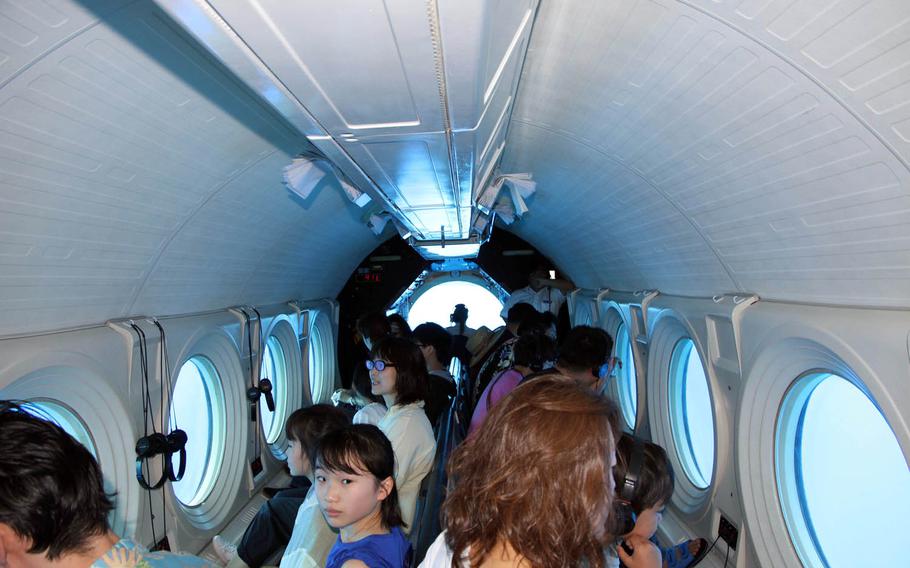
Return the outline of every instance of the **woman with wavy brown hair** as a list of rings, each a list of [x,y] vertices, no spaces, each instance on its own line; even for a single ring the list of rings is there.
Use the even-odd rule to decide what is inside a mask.
[[[454,451],[447,468],[454,485],[443,506],[445,531],[429,549],[422,566],[444,568],[503,566],[530,568],[575,567],[584,563],[593,568],[603,567],[603,546],[610,540],[605,530],[613,502],[614,486],[612,473],[618,412],[615,404],[557,374],[538,377],[519,386],[495,406],[476,435]],[[652,566],[651,546],[643,545],[644,552],[627,557],[629,567]]]

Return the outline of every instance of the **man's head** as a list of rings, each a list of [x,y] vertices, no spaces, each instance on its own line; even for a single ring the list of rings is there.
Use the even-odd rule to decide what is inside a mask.
[[[106,518],[114,506],[104,490],[101,470],[89,451],[57,425],[31,415],[16,403],[0,400],[0,565],[5,565],[8,556],[23,550],[29,554],[44,555],[49,562],[65,555],[87,552],[94,538],[106,535],[110,529]]]
[[[448,365],[451,359],[451,349],[452,337],[444,328],[437,324],[432,322],[427,322],[416,327],[413,334],[413,338],[423,354],[429,367],[433,362],[444,367]]]
[[[298,476],[311,474],[314,454],[320,440],[329,432],[349,425],[350,421],[343,411],[333,406],[325,404],[318,404],[296,410],[288,418],[285,425],[286,436],[289,442],[288,454],[288,464],[292,475]]]
[[[577,381],[597,390],[600,382],[604,380],[607,373],[605,369],[608,364],[613,345],[613,339],[604,330],[588,326],[577,326],[569,331],[559,348],[559,355],[556,366],[564,373],[572,377]]]
[[[528,279],[529,285],[534,291],[538,291],[542,288],[547,285],[547,282],[550,278],[550,267],[544,263],[538,263],[530,273]]]
[[[518,334],[519,327],[525,324],[538,321],[540,317],[540,313],[530,304],[524,302],[520,302],[511,307],[507,312],[506,323],[513,334]]]
[[[357,320],[356,325],[357,330],[363,339],[365,345],[368,350],[380,339],[391,334],[392,330],[388,317],[382,311],[373,311],[362,316]]]

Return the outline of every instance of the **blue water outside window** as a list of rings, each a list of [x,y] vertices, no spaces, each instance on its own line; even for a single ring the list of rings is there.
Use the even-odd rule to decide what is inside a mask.
[[[274,336],[270,336],[266,342],[262,357],[261,378],[268,378],[272,384],[275,407],[275,412],[269,410],[264,396],[260,396],[259,405],[263,433],[267,443],[273,444],[279,437],[286,421],[287,397],[287,361],[279,340]]]
[[[408,324],[413,328],[425,322],[433,322],[445,327],[451,326],[450,316],[458,302],[466,305],[468,311],[467,327],[474,329],[484,326],[494,329],[505,324],[500,316],[503,305],[496,296],[484,287],[470,282],[458,281],[447,281],[432,287],[418,297],[408,312]]]
[[[94,442],[89,431],[83,422],[73,411],[59,403],[48,400],[34,400],[23,404],[23,408],[30,414],[37,417],[51,422],[61,427],[64,431],[86,447],[97,460],[97,454]]]
[[[211,492],[220,469],[224,449],[225,427],[225,407],[223,391],[218,373],[209,359],[197,355],[184,363],[180,370],[174,385],[169,417],[169,422],[172,428],[176,425],[187,433],[188,439],[186,447],[187,460],[185,474],[181,481],[173,483],[173,490],[178,500],[186,506],[196,506],[203,502]],[[174,454],[172,462],[176,472],[178,465],[178,456]]]
[[[671,359],[669,379],[669,414],[675,449],[687,477],[697,488],[706,489],[712,482],[715,459],[715,425],[707,376],[697,351],[692,340],[687,338],[679,341],[676,345]]]
[[[798,380],[786,395],[777,422],[775,460],[779,498],[791,539],[804,565],[836,568],[859,566],[908,566],[907,531],[904,517],[910,508],[910,470],[895,436],[882,413],[862,389],[848,379],[828,373],[812,373]]]
[[[323,342],[321,333],[318,326],[314,325],[311,329],[308,346],[308,363],[311,391],[311,396],[314,403],[320,402],[319,395],[326,390],[326,380],[322,354]]]
[[[617,381],[617,389],[621,411],[628,427],[634,429],[637,413],[637,379],[631,340],[626,324],[619,324],[614,345],[614,356],[618,361],[614,371]]]

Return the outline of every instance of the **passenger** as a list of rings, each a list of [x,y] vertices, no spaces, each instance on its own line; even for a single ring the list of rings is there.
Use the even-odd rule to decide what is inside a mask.
[[[471,360],[471,353],[467,346],[470,338],[475,334],[475,330],[466,326],[466,322],[468,317],[468,310],[464,304],[457,304],[453,312],[450,316],[451,326],[446,329],[452,336],[451,350],[453,356],[460,360],[462,368],[468,368]]]
[[[556,357],[556,345],[552,339],[538,330],[534,330],[519,337],[514,347],[513,366],[499,373],[488,385],[479,399],[470,422],[468,436],[473,435],[484,421],[489,411],[493,407],[519,384],[526,375],[543,371],[547,363],[552,363]]]
[[[469,338],[474,334],[476,330],[466,326],[466,322],[468,318],[469,311],[465,304],[460,303],[455,306],[453,311],[450,315],[450,322],[453,324],[446,328],[447,332],[454,336],[462,336]]]
[[[321,566],[334,540],[334,535],[324,522],[312,522],[320,520],[315,494],[312,484],[313,478],[311,455],[319,439],[331,430],[346,427],[349,423],[347,416],[340,410],[328,405],[320,404],[297,410],[290,415],[285,424],[285,430],[288,441],[287,462],[291,475],[295,479],[302,478],[306,480],[306,487],[281,490],[261,507],[244,533],[239,545],[235,546],[218,535],[213,538],[213,547],[218,557],[230,568],[259,567],[283,546],[287,546],[283,558],[293,557],[295,566]]]
[[[390,326],[391,332],[390,330],[391,335],[397,337],[410,338],[412,334],[412,330],[406,320],[398,313],[394,313],[387,316]]]
[[[565,294],[576,288],[573,283],[564,279],[549,279],[549,272],[545,266],[539,266],[529,275],[528,286],[513,291],[504,304],[500,315],[505,319],[510,308],[515,305],[522,302],[530,304],[539,312],[549,312],[557,317],[566,299]]]
[[[316,485],[319,504],[328,523],[341,531],[326,561],[327,568],[409,568],[411,564],[411,546],[402,531],[403,522],[394,479],[395,456],[391,443],[379,429],[371,425],[356,425],[330,434],[320,442],[316,456]]]
[[[0,401],[0,566],[12,568],[34,566],[82,566],[95,568],[118,567],[215,567],[208,561],[194,556],[165,552],[151,552],[129,539],[121,538],[112,531],[108,523],[108,516],[114,505],[104,489],[101,469],[89,451],[57,425],[33,416],[15,402]]]
[[[368,352],[371,350],[373,345],[380,339],[390,335],[392,331],[390,322],[387,316],[381,311],[373,311],[362,316],[357,320],[356,327]]]
[[[412,526],[421,482],[432,467],[435,455],[436,445],[431,424],[423,409],[427,395],[425,363],[419,349],[411,340],[389,337],[379,341],[373,348],[371,360],[366,363],[370,373],[373,394],[382,396],[388,409],[378,426],[391,442],[396,458],[395,482],[398,492],[402,516],[407,530]]]
[[[286,432],[289,442],[288,461],[292,474],[304,475],[312,481],[316,478],[313,465],[315,458],[315,451],[320,441],[331,432],[348,426],[347,417],[337,409],[328,405],[320,404],[297,410],[291,414],[286,423]],[[291,536],[280,562],[284,566],[311,568],[324,566],[335,539],[335,533],[326,522],[319,508],[315,483],[307,493],[306,498],[298,511]]]
[[[486,355],[478,362],[477,357],[472,358],[472,366],[470,370],[472,396],[471,400],[472,408],[476,406],[478,398],[495,374],[510,367],[512,362],[512,347],[519,334],[519,328],[523,325],[530,325],[539,321],[540,313],[527,303],[519,303],[511,308],[507,316],[507,324],[492,341],[492,346],[486,351]]]
[[[387,411],[382,398],[372,393],[372,387],[369,372],[365,366],[360,366],[353,371],[352,389],[337,389],[330,399],[335,406],[344,405],[350,405],[357,409],[352,418],[353,424],[370,424],[377,425]]]
[[[614,533],[633,550],[643,540],[653,540],[664,509],[674,492],[674,473],[666,451],[659,445],[623,434],[617,445],[616,454],[617,464],[613,471],[616,488],[616,508]],[[707,552],[707,542],[700,537],[662,551],[662,564],[664,568],[688,568],[700,562]],[[617,567],[621,564],[617,553],[618,541],[606,549],[607,566]]]
[[[449,363],[451,359],[451,342],[452,338],[446,330],[436,323],[429,322],[417,326],[414,331],[413,339],[420,350],[426,363],[428,396],[426,402],[425,410],[435,433],[438,431],[441,417],[445,416],[456,394],[456,387],[454,379],[447,369]]]
[[[545,375],[519,386],[494,407],[476,435],[454,450],[448,465],[449,479],[455,482],[443,506],[443,531],[428,551],[422,566],[429,568],[476,567],[487,565],[538,568],[589,566],[599,568],[604,566],[603,547],[609,540],[607,524],[613,504],[614,429],[618,427],[619,413],[614,403],[557,375]],[[628,564],[632,568],[660,566],[659,553],[652,543],[638,544]]]
[[[603,390],[605,380],[611,374],[613,362],[611,355],[613,344],[613,340],[608,333],[601,329],[588,326],[577,326],[569,331],[559,348],[559,354],[556,364],[556,368],[560,373],[573,379],[579,384],[591,388],[594,392],[599,393]]]

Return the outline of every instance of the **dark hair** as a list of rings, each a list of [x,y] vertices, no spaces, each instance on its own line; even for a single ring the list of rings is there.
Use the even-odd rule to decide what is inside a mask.
[[[455,306],[453,311],[450,317],[450,322],[457,324],[464,324],[468,317],[469,312],[465,304],[460,303]]]
[[[57,425],[33,416],[19,403],[0,400],[0,523],[6,524],[19,536],[30,541],[29,554],[45,553],[48,560],[56,560],[66,554],[86,552],[90,547],[92,538],[105,535],[110,529],[107,520],[108,514],[114,507],[110,497],[104,492],[102,471],[89,451]]]
[[[542,333],[528,333],[519,337],[514,346],[513,351],[513,364],[528,367],[535,372],[543,370],[544,364],[549,361],[554,361],[556,356],[556,348],[555,341],[551,338]]]
[[[452,337],[446,329],[436,323],[428,322],[419,325],[414,329],[413,338],[416,342],[434,347],[437,359],[444,365],[448,365],[451,359],[451,351]]]
[[[372,393],[372,387],[368,369],[363,365],[357,365],[354,370],[352,380],[352,387],[355,392],[362,397],[368,399],[373,402],[382,402],[382,398],[379,396]]]
[[[427,373],[425,360],[419,348],[409,339],[393,337],[387,337],[378,341],[372,348],[371,356],[394,364],[396,372],[396,404],[402,406],[427,399]]]
[[[329,432],[345,427],[350,424],[350,419],[341,409],[325,404],[317,404],[294,411],[288,418],[285,425],[285,431],[288,439],[298,441],[311,463],[314,463],[315,451],[319,441]]]
[[[456,480],[443,505],[443,526],[448,546],[456,559],[468,553],[470,566],[480,565],[500,543],[506,542],[532,566],[577,567],[585,558],[593,568],[604,566],[602,548],[607,537],[606,529],[613,502],[609,477],[614,448],[614,422],[620,416],[615,404],[561,375],[543,375],[521,384],[492,408],[482,427],[452,452],[448,465],[449,480]]]
[[[565,369],[572,371],[594,370],[604,364],[610,356],[613,345],[613,340],[608,333],[601,329],[588,326],[576,326],[569,331],[559,348],[558,364]]]
[[[675,479],[673,470],[667,454],[663,447],[650,442],[642,442],[643,455],[635,491],[630,503],[634,512],[638,515],[644,510],[669,501],[674,491]],[[613,473],[616,488],[618,492],[624,481],[635,445],[635,440],[628,434],[623,433],[619,440],[616,449],[616,464]]]
[[[370,472],[379,482],[391,477],[393,484],[388,496],[381,504],[381,517],[383,526],[388,529],[398,526],[406,526],[402,518],[394,478],[395,455],[391,443],[377,426],[366,424],[356,424],[327,434],[318,445],[314,463],[317,468],[355,475]]]
[[[390,335],[392,332],[391,325],[397,325],[399,329],[399,333],[395,334],[398,337],[410,337],[412,334],[412,330],[404,317],[397,313],[394,313],[387,316],[390,326]]]
[[[519,325],[527,320],[531,320],[535,318],[539,317],[539,312],[530,304],[523,302],[521,302],[514,305],[508,310],[506,320],[508,323],[519,324]]]
[[[362,337],[374,343],[380,339],[391,334],[391,328],[388,317],[382,311],[374,311],[363,315],[356,321],[356,328]]]

